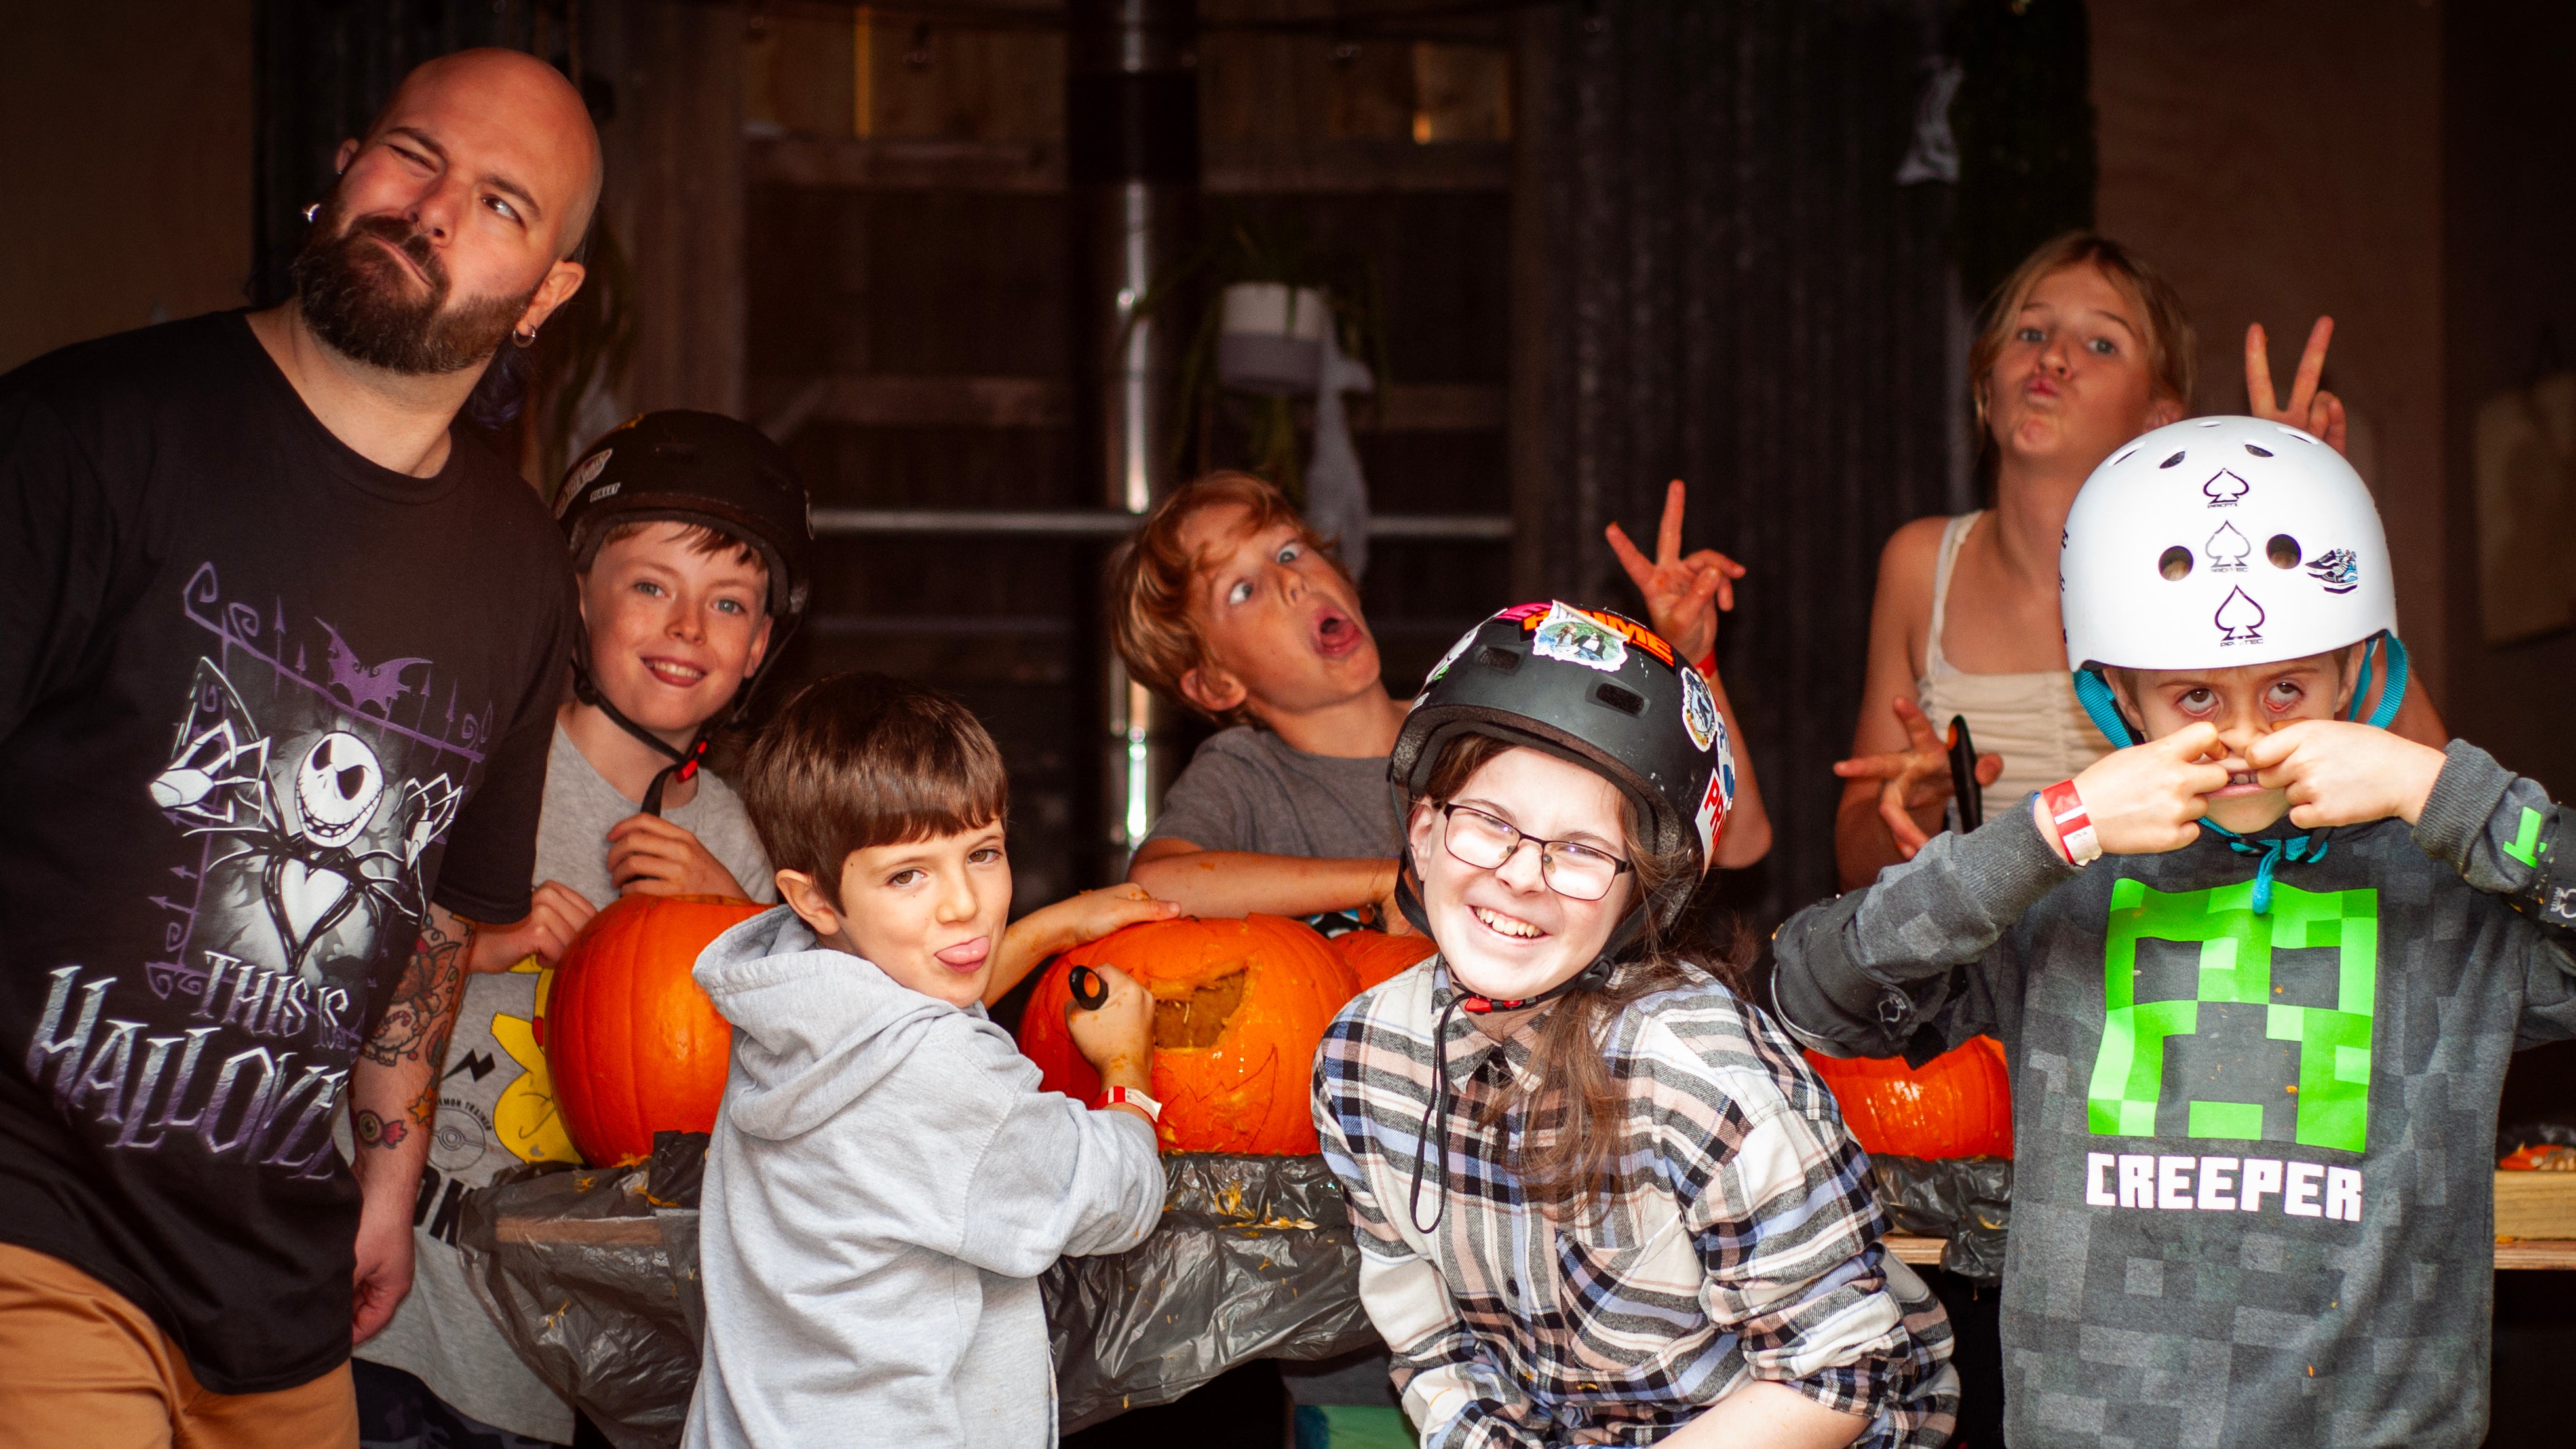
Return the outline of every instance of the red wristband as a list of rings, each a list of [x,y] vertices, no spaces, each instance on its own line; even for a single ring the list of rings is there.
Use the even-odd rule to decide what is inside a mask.
[[[1114,1106],[1123,1105],[1139,1108],[1158,1124],[1162,1105],[1158,1100],[1141,1091],[1121,1086],[1109,1086],[1094,1103],[1095,1109],[1104,1109]]]
[[[1716,651],[1713,644],[1708,653],[1701,659],[1695,662],[1694,667],[1704,678],[1714,678],[1718,668]]]
[[[2057,827],[2062,854],[2074,865],[2083,866],[2102,855],[2098,835],[2072,779],[2048,787],[2043,793],[2043,809]]]

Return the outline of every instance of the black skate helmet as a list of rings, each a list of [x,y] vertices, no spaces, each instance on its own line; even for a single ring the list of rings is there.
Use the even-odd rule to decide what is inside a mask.
[[[568,470],[556,498],[557,518],[566,531],[576,572],[589,568],[610,531],[621,524],[663,521],[704,525],[750,546],[760,555],[768,573],[768,612],[775,621],[761,669],[778,658],[802,616],[809,593],[813,543],[809,497],[785,450],[755,427],[718,413],[667,409],[641,415],[600,437]],[[626,717],[599,691],[591,675],[586,632],[577,641],[574,660],[576,696],[674,763],[655,777],[642,803],[645,812],[658,815],[667,780],[694,776],[715,733],[742,718],[753,696],[760,670],[744,681],[729,707],[704,723],[690,747],[682,751]]]
[[[1687,853],[1694,863],[1633,910],[1604,955],[1612,956],[1636,941],[1647,913],[1658,927],[1672,926],[1713,858],[1733,798],[1735,773],[1724,722],[1700,673],[1650,629],[1615,613],[1536,601],[1504,610],[1467,632],[1432,671],[1390,754],[1390,779],[1406,804],[1423,793],[1441,750],[1458,734],[1485,734],[1552,754],[1602,774],[1645,808],[1654,825],[1656,854]],[[1404,866],[1406,914],[1425,934],[1409,854]]]

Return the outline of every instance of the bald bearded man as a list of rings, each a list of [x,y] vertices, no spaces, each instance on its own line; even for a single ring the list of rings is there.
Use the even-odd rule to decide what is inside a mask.
[[[515,52],[477,50],[423,65],[339,160],[340,176],[294,265],[295,298],[269,312],[218,314],[70,347],[0,377],[0,849],[0,1429],[0,1445],[355,1445],[349,1350],[389,1319],[412,1280],[412,1221],[467,944],[484,921],[543,955],[562,944],[530,911],[531,858],[549,738],[575,615],[561,539],[529,488],[452,422],[497,347],[528,342],[583,281],[575,252],[601,185],[598,141],[577,93],[551,68]],[[345,1103],[357,1149],[345,1163],[331,1136]]]

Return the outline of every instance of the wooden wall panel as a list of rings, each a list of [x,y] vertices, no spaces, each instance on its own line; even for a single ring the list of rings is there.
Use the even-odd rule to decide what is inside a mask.
[[[251,267],[253,59],[252,0],[212,0],[180,7],[135,0],[77,5],[13,6],[0,47],[0,139],[0,277],[9,279],[8,301],[0,307],[0,371],[74,341],[240,304]]]
[[[2242,342],[2249,321],[2266,325],[2283,388],[2312,319],[2324,312],[2338,321],[2328,380],[2353,410],[2352,460],[2375,489],[2394,554],[2402,629],[2419,668],[2440,697],[2448,665],[2443,452],[2440,11],[2411,0],[2283,0],[2252,6],[2220,0],[2092,0],[2092,62],[2100,144],[2099,227],[2146,254],[2180,288],[2200,334],[2198,412],[2244,410]]]
[[[681,406],[740,414],[744,406],[743,15],[734,9],[673,0],[630,0],[616,11],[615,59],[620,111],[602,133],[609,175],[602,200],[634,262],[638,299],[635,353],[621,401],[625,413]]]

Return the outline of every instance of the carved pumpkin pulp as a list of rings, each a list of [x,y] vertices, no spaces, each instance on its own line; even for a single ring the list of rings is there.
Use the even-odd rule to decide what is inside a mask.
[[[1994,1038],[1980,1036],[1914,1070],[1901,1060],[1835,1059],[1808,1052],[1807,1060],[1836,1096],[1847,1125],[1864,1150],[1876,1155],[1940,1158],[2013,1155],[2011,1095],[2003,1050]]]
[[[549,1064],[558,1111],[585,1163],[606,1167],[649,1155],[657,1130],[708,1132],[713,1126],[729,1067],[730,1027],[690,976],[702,950],[725,930],[767,908],[721,896],[629,894],[597,913],[567,947],[545,992],[535,1031]]]
[[[1350,967],[1361,990],[1369,989],[1399,974],[1435,953],[1436,945],[1430,938],[1418,934],[1394,935],[1375,930],[1353,930],[1331,938],[1329,943]]]
[[[1021,1050],[1042,1070],[1042,1086],[1088,1103],[1101,1092],[1098,1076],[1076,1049],[1064,1021],[1072,965],[1116,965],[1155,997],[1153,1094],[1163,1105],[1158,1134],[1164,1150],[1300,1156],[1318,1151],[1309,1104],[1313,1064],[1322,1033],[1358,988],[1349,968],[1317,932],[1294,920],[1256,914],[1246,919],[1184,919],[1135,925],[1064,954],[1049,965],[1027,1004],[1020,1031]]]

